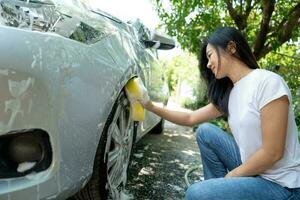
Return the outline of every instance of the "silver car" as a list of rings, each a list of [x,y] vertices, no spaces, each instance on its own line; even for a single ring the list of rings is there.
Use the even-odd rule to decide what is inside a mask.
[[[14,200],[65,199],[71,196],[75,199],[120,199],[126,182],[132,147],[144,134],[154,129],[156,133],[163,132],[163,121],[156,115],[146,112],[145,120],[141,122],[134,122],[131,117],[130,103],[124,89],[128,81],[137,76],[143,81],[151,99],[165,105],[168,98],[168,92],[163,76],[161,65],[157,59],[157,49],[170,49],[174,47],[174,41],[168,36],[149,31],[140,21],[126,23],[98,9],[91,8],[79,1],[71,0],[0,0],[0,150],[0,200]]]

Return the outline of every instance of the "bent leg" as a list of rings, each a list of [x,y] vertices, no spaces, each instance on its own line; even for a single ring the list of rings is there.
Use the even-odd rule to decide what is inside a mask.
[[[231,178],[218,178],[206,180],[202,182],[198,182],[190,186],[186,192],[185,200],[189,200],[287,200],[292,197],[292,193],[287,189],[277,184],[267,180],[260,177],[235,177]]]
[[[241,159],[239,150],[237,145],[233,137],[218,127],[212,124],[208,123],[201,124],[197,130],[197,134],[196,138],[200,150],[202,163],[203,164],[204,176],[205,180],[212,178],[220,178],[226,176],[227,172],[237,167],[241,164]]]

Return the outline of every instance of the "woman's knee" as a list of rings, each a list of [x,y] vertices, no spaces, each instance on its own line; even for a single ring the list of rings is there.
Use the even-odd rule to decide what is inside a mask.
[[[198,188],[197,184],[194,184],[190,186],[185,193],[185,200],[194,200],[198,199]]]
[[[203,182],[198,182],[191,185],[187,190],[185,194],[185,200],[212,200],[213,196],[212,194],[213,192],[213,188],[211,184],[209,182],[205,181]]]
[[[215,130],[216,126],[210,123],[204,123],[200,125],[197,129],[196,134],[196,138],[198,143],[208,143],[210,139],[213,135],[212,133],[214,128]]]

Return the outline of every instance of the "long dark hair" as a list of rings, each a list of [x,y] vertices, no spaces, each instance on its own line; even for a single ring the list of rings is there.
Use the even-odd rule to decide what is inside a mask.
[[[202,77],[205,81],[207,85],[207,93],[209,101],[214,104],[219,111],[223,113],[225,117],[228,117],[228,105],[229,97],[233,84],[231,80],[227,77],[220,79],[216,79],[215,76],[209,68],[207,68],[208,61],[206,53],[206,48],[208,44],[209,44],[215,47],[218,55],[218,62],[220,66],[220,48],[225,50],[229,42],[233,41],[236,45],[236,57],[244,63],[250,68],[255,69],[259,67],[253,54],[249,46],[247,41],[240,31],[234,28],[230,27],[221,27],[214,32],[203,42],[200,54],[200,66],[199,64],[200,72]]]

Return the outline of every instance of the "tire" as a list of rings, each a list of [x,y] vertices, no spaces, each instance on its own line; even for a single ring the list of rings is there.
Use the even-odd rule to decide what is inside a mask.
[[[118,199],[127,182],[127,172],[131,157],[132,148],[136,138],[137,124],[131,120],[129,102],[123,91],[119,96],[117,101],[116,101],[105,125],[102,136],[99,142],[94,163],[93,173],[91,178],[85,187],[74,196],[73,199],[80,200],[95,200]]]
[[[152,128],[150,132],[153,134],[163,134],[164,130],[164,128],[165,120],[163,119],[162,118],[158,124],[153,127],[155,128]]]

